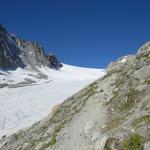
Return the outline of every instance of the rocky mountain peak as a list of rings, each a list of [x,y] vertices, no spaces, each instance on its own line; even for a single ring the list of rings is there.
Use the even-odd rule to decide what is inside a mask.
[[[13,34],[9,34],[6,30],[1,24],[0,27],[0,67],[5,68],[12,68],[16,67],[29,66],[35,70],[36,67],[46,66],[54,69],[58,69],[63,66],[61,64],[57,59],[56,56],[53,55],[53,57],[47,56],[44,51],[44,49],[39,43],[35,42],[27,41],[17,37],[16,35],[14,36]]]
[[[16,44],[19,48],[21,52],[21,56],[23,61],[26,65],[36,66],[40,67],[43,66],[47,66],[51,68],[51,62],[47,60],[49,59],[46,58],[46,55],[43,48],[40,44],[36,42],[27,41],[20,39],[22,38],[15,37],[14,40]]]
[[[0,26],[0,32],[6,32],[5,28],[1,23]]]
[[[19,49],[15,44],[11,36],[10,35],[2,25],[0,25],[0,67],[3,68],[15,68],[20,66],[22,67],[24,66],[23,62],[20,57],[21,52],[20,51]]]
[[[51,67],[54,68],[58,69],[62,67],[63,66],[56,57],[53,53],[50,53],[46,56],[49,61],[50,63],[51,61]]]

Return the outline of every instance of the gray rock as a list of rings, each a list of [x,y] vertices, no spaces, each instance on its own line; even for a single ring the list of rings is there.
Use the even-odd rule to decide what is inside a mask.
[[[17,140],[17,136],[18,135],[14,134],[10,136],[9,136],[7,140],[7,145],[14,144]]]
[[[20,57],[21,52],[20,51],[19,49],[15,44],[11,36],[10,35],[2,25],[0,25],[0,68],[15,68],[20,66],[23,67],[24,65]]]
[[[32,67],[37,66],[41,67],[42,66],[47,66],[54,69],[58,69],[62,67],[62,65],[58,60],[54,54],[50,54],[46,55],[44,51],[44,49],[39,43],[28,41],[22,40],[22,39],[15,36],[16,37],[13,37],[14,40],[16,44],[20,49],[21,51],[21,57],[25,65],[31,65]]]
[[[51,65],[51,68],[58,69],[62,67],[63,66],[58,60],[54,54],[50,53],[47,55],[47,58],[49,61]]]
[[[109,137],[106,142],[104,148],[104,149],[109,150],[122,150],[123,149],[121,144],[118,139],[112,138],[114,137]]]
[[[52,54],[46,55],[42,46],[38,43],[24,40],[14,35],[8,33],[5,28],[1,25],[0,26],[0,68],[5,68],[14,69],[18,67],[23,67],[28,66],[32,67],[33,70],[38,71],[37,67],[46,66],[51,68],[58,69],[62,67],[62,65],[58,60],[55,55]]]
[[[144,150],[150,150],[150,142],[146,142],[144,145]]]

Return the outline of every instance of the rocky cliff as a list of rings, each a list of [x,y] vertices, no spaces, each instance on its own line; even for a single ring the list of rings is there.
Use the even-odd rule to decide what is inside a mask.
[[[32,69],[36,70],[36,67],[46,66],[54,69],[58,69],[63,66],[62,65],[54,55],[46,55],[42,46],[38,43],[24,40],[8,33],[5,28],[1,25],[0,26],[0,67],[3,68],[12,68],[28,66],[32,67]]]
[[[27,149],[42,150],[46,149],[53,150],[144,150],[142,149],[149,150],[150,148],[150,77],[150,42],[148,42],[138,50],[137,55],[131,55],[120,58],[115,62],[110,64],[107,68],[107,74],[93,83],[66,100],[62,103],[54,107],[50,115],[46,118],[36,123],[31,127],[20,131],[8,137],[3,137],[0,141],[0,149],[3,150],[29,150]]]
[[[20,57],[21,53],[20,49],[16,46],[14,41],[11,36],[1,24],[0,26],[0,67],[3,68],[15,68],[19,66],[24,66],[24,65]]]

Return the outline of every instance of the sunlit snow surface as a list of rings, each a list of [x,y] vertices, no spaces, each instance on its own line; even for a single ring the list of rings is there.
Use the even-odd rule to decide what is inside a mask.
[[[44,80],[42,79],[35,79],[37,83],[32,86],[28,86],[16,88],[9,88],[5,87],[0,89],[0,136],[7,134],[11,134],[15,132],[19,129],[26,127],[48,115],[50,112],[52,107],[58,103],[62,102],[67,98],[75,93],[93,81],[100,77],[104,75],[104,70],[100,69],[92,69],[72,66],[64,64],[63,68],[57,71],[52,69],[46,68],[40,68],[41,72],[45,73],[49,78]],[[10,81],[15,83],[19,82],[25,78],[28,78],[29,71],[21,69],[16,69],[18,70],[8,72],[2,71],[0,73],[0,83],[8,82]],[[30,79],[31,77],[34,81],[34,77],[30,76],[29,77]],[[35,74],[37,73],[32,73]]]

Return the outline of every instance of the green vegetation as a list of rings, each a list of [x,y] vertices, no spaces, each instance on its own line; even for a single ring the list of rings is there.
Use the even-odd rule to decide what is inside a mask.
[[[126,139],[123,141],[123,150],[142,150],[143,140],[143,139],[140,135],[136,134],[133,134],[131,135]]]
[[[116,81],[116,88],[120,86],[126,82],[126,80],[122,77],[126,77],[123,75],[117,80]]]
[[[108,117],[109,118],[111,119],[107,122],[107,127],[106,125],[107,130],[111,130],[116,128],[122,124],[122,123],[126,121],[127,116],[131,115],[134,112],[130,110],[137,106],[136,105],[139,100],[138,99],[139,91],[135,89],[132,79],[130,76],[129,72],[126,71],[126,69],[122,69],[118,74],[115,84],[115,90],[113,91],[112,92],[113,97],[108,101],[104,104],[108,107],[109,112]]]
[[[113,93],[112,91],[113,97],[114,98],[110,99],[110,101],[106,103],[106,106],[114,107],[115,110],[121,112],[129,110],[136,104],[138,92],[139,91],[135,90],[134,86],[133,86],[131,78],[129,74],[126,70],[127,69],[122,69],[118,75],[118,76],[117,80],[116,78],[115,89],[119,89],[117,91],[113,91]],[[129,88],[129,90],[127,91],[124,92],[126,93],[120,93],[123,91],[121,90],[123,86],[128,86]]]
[[[56,142],[56,137],[54,136],[49,143],[49,146],[51,146],[55,144]]]
[[[51,140],[47,143],[44,143],[40,149],[41,150],[42,150],[54,145],[54,143],[55,145],[57,141],[56,140],[56,136],[53,136]]]
[[[136,100],[138,92],[138,91],[133,88],[131,88],[127,94],[127,96],[126,94],[127,98],[126,102],[122,101],[120,101],[119,111],[125,111],[130,109],[136,104]]]
[[[150,115],[146,115],[144,116],[143,116],[134,120],[132,124],[133,126],[137,126],[142,123],[144,122],[145,123],[150,123]]]
[[[150,79],[147,79],[143,82],[146,84],[150,84]]]
[[[141,56],[139,55],[137,55],[136,58],[139,62],[141,60]]]

